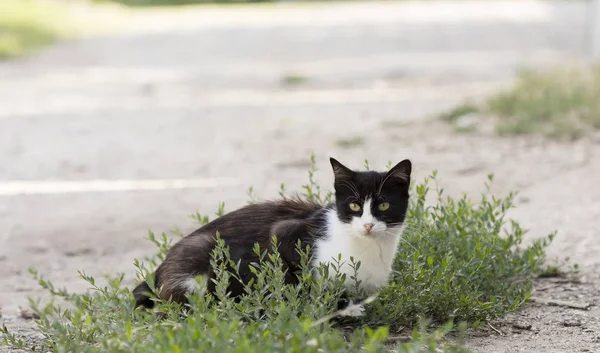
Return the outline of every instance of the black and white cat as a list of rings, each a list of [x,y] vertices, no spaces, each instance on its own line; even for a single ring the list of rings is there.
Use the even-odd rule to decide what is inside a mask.
[[[402,161],[387,172],[352,171],[331,157],[330,161],[334,172],[335,204],[321,206],[311,202],[298,200],[270,201],[249,205],[225,215],[207,224],[181,240],[172,247],[161,265],[157,268],[154,280],[160,299],[183,303],[187,301],[186,294],[196,289],[198,274],[208,279],[216,277],[210,265],[211,251],[215,248],[217,231],[229,248],[231,259],[240,264],[240,277],[243,282],[249,281],[253,276],[247,267],[253,262],[259,262],[253,250],[254,244],[259,242],[261,249],[270,249],[272,236],[277,235],[280,254],[287,268],[286,283],[297,283],[295,272],[299,269],[300,256],[296,249],[298,239],[305,246],[310,245],[311,265],[316,266],[320,263],[330,264],[342,254],[340,272],[347,273],[346,286],[355,285],[349,280],[354,273],[350,258],[361,263],[356,275],[365,291],[374,291],[387,283],[398,246],[408,205],[411,164],[409,160]],[[153,307],[153,302],[145,293],[151,290],[144,281],[133,290],[137,306]],[[229,289],[233,297],[244,293],[243,285],[236,280],[231,280]],[[210,279],[207,283],[209,293],[214,290],[214,284]]]

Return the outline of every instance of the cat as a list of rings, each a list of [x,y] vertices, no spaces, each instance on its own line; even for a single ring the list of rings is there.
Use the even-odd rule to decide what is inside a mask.
[[[300,256],[296,246],[300,239],[304,249],[309,244],[311,266],[333,263],[340,253],[342,257],[340,272],[347,274],[346,286],[356,285],[349,278],[355,274],[350,258],[361,263],[356,278],[366,292],[372,292],[387,284],[400,239],[408,206],[410,178],[412,166],[410,160],[404,160],[393,167],[387,172],[363,171],[353,171],[334,159],[329,158],[334,174],[335,203],[323,206],[310,201],[289,199],[251,204],[217,218],[177,242],[169,251],[165,259],[156,270],[154,279],[159,298],[185,304],[187,300],[187,293],[195,291],[198,283],[195,276],[200,275],[206,279],[213,279],[215,275],[210,263],[211,253],[216,244],[217,231],[229,249],[231,259],[240,264],[239,271],[241,281],[247,283],[253,276],[247,266],[259,260],[253,249],[255,243],[259,243],[262,249],[271,249],[271,236],[277,235],[279,252],[286,268],[286,283],[298,283],[296,272],[299,268]],[[142,282],[133,291],[137,307],[153,308],[154,302],[148,295],[152,291],[146,282]],[[231,280],[228,290],[233,297],[244,294],[244,285],[237,280]],[[207,290],[210,294],[216,289],[213,281],[207,280]]]

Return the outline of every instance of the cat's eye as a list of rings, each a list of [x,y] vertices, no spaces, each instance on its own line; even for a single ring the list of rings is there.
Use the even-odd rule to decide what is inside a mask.
[[[383,202],[378,205],[379,210],[381,211],[385,211],[389,209],[390,205],[388,202]]]
[[[356,212],[360,211],[361,207],[361,206],[356,203],[351,203],[350,202],[349,207],[352,211]]]

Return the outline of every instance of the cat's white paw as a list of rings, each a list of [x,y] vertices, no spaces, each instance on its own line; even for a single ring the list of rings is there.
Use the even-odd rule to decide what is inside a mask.
[[[363,305],[359,305],[350,303],[350,305],[342,311],[341,316],[354,317],[359,317],[364,316],[365,309]]]

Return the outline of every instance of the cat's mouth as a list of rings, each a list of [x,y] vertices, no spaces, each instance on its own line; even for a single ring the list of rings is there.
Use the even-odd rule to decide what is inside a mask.
[[[378,230],[374,230],[366,231],[368,230],[365,230],[357,232],[359,236],[367,238],[372,238],[379,237],[384,235],[385,231]]]

